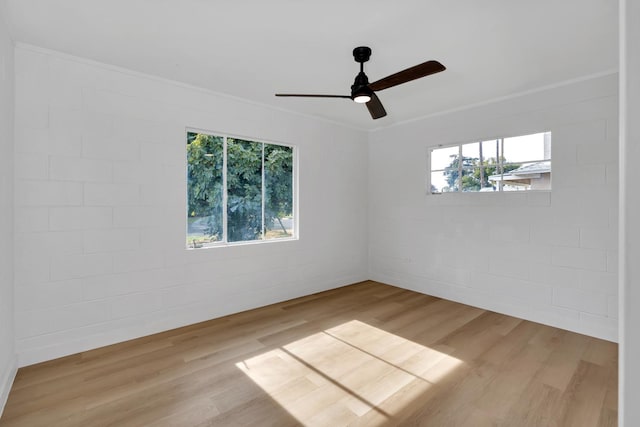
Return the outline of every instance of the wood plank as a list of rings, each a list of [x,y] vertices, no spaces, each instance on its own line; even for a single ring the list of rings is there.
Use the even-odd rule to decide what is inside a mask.
[[[603,384],[607,384],[608,369],[590,362],[580,361],[577,368],[567,389],[562,395],[561,404],[557,417],[559,426],[568,427],[582,427],[597,426],[599,422],[607,391],[606,386],[602,387]]]

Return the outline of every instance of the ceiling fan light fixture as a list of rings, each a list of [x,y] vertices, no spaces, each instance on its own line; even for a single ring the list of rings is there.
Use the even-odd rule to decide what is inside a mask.
[[[363,86],[355,90],[354,90],[352,94],[352,98],[354,102],[363,104],[368,102],[371,100],[373,91],[368,87],[367,86]]]
[[[366,103],[370,101],[371,99],[372,98],[368,95],[359,95],[354,98],[354,102],[359,103]]]

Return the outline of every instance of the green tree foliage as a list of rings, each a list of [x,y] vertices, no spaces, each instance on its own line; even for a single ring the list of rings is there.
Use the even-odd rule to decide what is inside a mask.
[[[462,176],[459,181],[459,174],[460,157],[457,155],[451,155],[452,161],[445,169],[444,175],[447,181],[449,191],[458,191],[458,187],[461,183],[461,191],[479,191],[483,188],[494,188],[494,184],[488,180],[489,176],[500,174],[499,166],[495,158],[484,159],[481,165],[479,159],[465,156],[462,157]],[[502,165],[504,173],[519,168],[520,164],[507,163]]]
[[[206,226],[205,233],[219,241],[222,235],[223,159],[223,138],[204,134],[188,133],[187,157],[188,165],[187,177],[188,187],[188,213],[189,217],[206,219]]]
[[[265,145],[265,194],[266,198],[265,203],[265,214],[267,218],[279,220],[284,217],[292,215],[293,209],[293,148],[275,145]]]
[[[253,240],[259,238],[262,228],[262,144],[254,142],[233,139],[229,138],[227,144],[227,165],[228,223],[228,241],[240,241]]]
[[[457,154],[452,156],[452,161],[445,169],[444,175],[445,175],[450,191],[457,191],[459,183],[459,168],[461,159]],[[463,190],[474,184],[470,175],[473,171],[467,168],[474,166],[474,159],[467,157],[462,157],[462,186]]]
[[[281,218],[292,215],[293,199],[293,148],[237,139],[227,138],[227,241],[241,241],[262,239],[263,209],[264,202],[264,221],[266,228],[277,222],[286,234]],[[204,231],[218,241],[222,236],[222,159],[223,151],[222,138],[206,135],[189,133],[187,150],[189,163],[188,206],[190,217],[207,217],[212,226]],[[263,198],[263,154],[264,156],[264,201]]]

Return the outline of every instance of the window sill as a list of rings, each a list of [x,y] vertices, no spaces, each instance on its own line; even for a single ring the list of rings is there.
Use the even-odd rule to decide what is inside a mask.
[[[231,242],[222,242],[212,243],[206,246],[198,247],[185,247],[185,250],[190,251],[195,251],[211,249],[217,248],[236,247],[267,244],[283,242],[287,242],[298,241],[299,237],[295,237],[274,239],[262,240],[247,241]]]

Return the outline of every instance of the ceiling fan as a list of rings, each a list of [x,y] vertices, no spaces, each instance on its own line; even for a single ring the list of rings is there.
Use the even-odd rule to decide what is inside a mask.
[[[365,46],[360,46],[353,50],[354,60],[360,64],[360,71],[356,77],[354,83],[351,87],[351,95],[304,94],[286,94],[278,93],[274,96],[286,97],[340,98],[352,99],[355,103],[365,103],[373,119],[377,119],[386,116],[386,112],[380,100],[374,92],[389,88],[420,78],[443,71],[447,68],[437,61],[433,60],[425,62],[388,76],[369,84],[368,78],[364,72],[364,63],[369,60],[372,52],[370,48]]]

